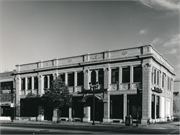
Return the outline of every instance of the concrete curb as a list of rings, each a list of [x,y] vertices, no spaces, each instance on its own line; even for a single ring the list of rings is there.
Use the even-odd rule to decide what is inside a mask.
[[[5,124],[26,124],[43,125],[50,125],[59,126],[57,125],[62,126],[78,126],[83,127],[81,126],[88,127],[100,127],[98,128],[102,127],[103,129],[103,127],[107,128],[109,127],[113,128],[111,127],[118,128],[126,128],[128,129],[133,128],[150,129],[158,129],[156,128],[161,129],[159,128],[164,129],[174,128],[173,129],[179,128],[179,123],[177,122],[171,123],[155,124],[147,125],[143,124],[139,124],[137,128],[135,125],[131,126],[125,126],[125,123],[116,124],[110,123],[98,123],[94,125],[90,124],[92,123],[74,122],[68,122],[62,121],[59,123],[54,122],[50,121],[23,121],[15,120],[14,122],[8,121],[0,120],[0,123]]]

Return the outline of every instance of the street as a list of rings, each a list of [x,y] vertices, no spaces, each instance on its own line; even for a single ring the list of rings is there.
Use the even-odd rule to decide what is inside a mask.
[[[94,126],[82,126],[64,125],[41,125],[23,124],[17,124],[11,123],[13,124],[1,124],[1,134],[179,134],[179,129],[164,129],[160,128],[154,129],[147,129],[135,127],[125,127],[127,126],[121,127],[112,127]]]

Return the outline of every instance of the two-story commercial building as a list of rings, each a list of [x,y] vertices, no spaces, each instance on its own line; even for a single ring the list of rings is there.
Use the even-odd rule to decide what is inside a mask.
[[[99,82],[99,87],[102,91],[95,94],[95,121],[108,122],[120,122],[124,121],[126,116],[131,115],[136,120],[138,110],[139,119],[143,122],[147,122],[150,118],[153,121],[165,121],[169,117],[173,115],[173,80],[175,75],[173,66],[151,45],[143,45],[145,46],[109,51],[111,50],[98,53],[87,54],[83,55],[65,58],[61,58],[18,65],[16,65],[17,69],[15,74],[16,82],[16,102],[20,102],[21,110],[19,116],[25,116],[34,117],[38,116],[38,119],[52,120],[54,117],[52,108],[44,106],[44,115],[39,115],[38,110],[39,112],[38,100],[26,98],[27,93],[32,93],[42,95],[45,88],[49,88],[51,80],[60,75],[63,81],[68,85],[70,92],[73,96],[73,105],[70,107],[66,107],[62,110],[61,119],[69,120],[70,119],[88,122],[92,121],[93,117],[93,97],[92,93],[86,93],[85,90],[90,90],[89,82]],[[137,96],[137,84],[141,92],[140,97]]]
[[[1,109],[0,120],[5,120],[10,119],[11,114],[12,112],[11,107],[14,107],[15,105],[15,101],[14,103],[15,97],[15,91],[13,91],[13,88],[15,88],[14,77],[13,73],[15,72],[13,71],[10,71],[6,72],[0,73],[0,96],[1,94],[0,101],[0,105]]]

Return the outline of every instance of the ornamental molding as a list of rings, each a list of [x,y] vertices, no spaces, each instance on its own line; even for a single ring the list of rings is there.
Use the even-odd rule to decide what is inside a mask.
[[[128,54],[128,51],[124,50],[123,52],[122,50],[122,55],[124,56]]]
[[[147,63],[143,65],[143,70],[149,70],[151,68],[151,64],[149,63]]]

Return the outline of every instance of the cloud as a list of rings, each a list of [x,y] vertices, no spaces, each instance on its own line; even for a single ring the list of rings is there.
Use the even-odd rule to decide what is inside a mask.
[[[171,54],[176,54],[177,53],[177,49],[173,49],[168,53]]]
[[[165,45],[162,46],[166,47],[179,46],[180,46],[180,34],[176,34],[178,35],[174,35],[170,40],[163,44]]]
[[[163,40],[159,38],[155,38],[150,44],[154,45],[158,45],[163,43]]]
[[[147,33],[147,30],[143,29],[145,30],[141,30],[139,33],[139,35],[142,35]]]
[[[144,5],[149,7],[152,8],[159,10],[167,10],[176,11],[180,11],[180,1],[178,0],[137,0]]]

